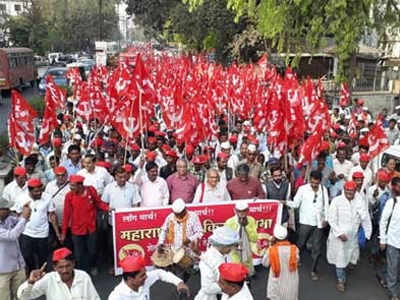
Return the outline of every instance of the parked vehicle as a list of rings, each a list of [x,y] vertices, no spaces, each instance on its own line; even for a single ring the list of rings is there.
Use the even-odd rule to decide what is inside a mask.
[[[34,62],[34,58],[33,51],[28,48],[0,48],[0,90],[9,90],[13,88],[23,86],[29,83],[33,88],[37,75],[37,69]]]
[[[56,53],[49,53],[48,56],[49,63],[52,65],[54,65],[58,63],[59,63],[59,59],[63,54],[59,52],[54,52]]]
[[[38,86],[39,90],[39,93],[43,95],[45,93],[46,87],[46,80],[45,80],[48,75],[50,75],[53,77],[54,81],[58,86],[63,86],[65,87],[69,85],[66,75],[68,69],[64,67],[58,67],[54,68],[49,68],[41,79]]]

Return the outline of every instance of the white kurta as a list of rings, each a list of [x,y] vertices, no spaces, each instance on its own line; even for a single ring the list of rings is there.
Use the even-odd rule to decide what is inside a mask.
[[[267,295],[268,299],[273,300],[298,300],[299,280],[298,270],[291,273],[289,269],[290,251],[290,246],[283,246],[283,245],[278,248],[281,270],[279,278],[274,276],[272,270],[269,271],[269,274],[267,286]],[[269,248],[267,252],[264,256],[262,263],[266,268],[270,265],[269,256]],[[296,253],[297,261],[299,258],[299,252],[296,248]]]
[[[202,254],[199,265],[201,278],[201,287],[199,291],[194,300],[217,300],[217,294],[221,294],[221,289],[218,284],[219,276],[219,272],[218,268],[221,264],[225,263],[225,258],[215,247],[211,246],[207,250],[206,252]]]
[[[342,195],[333,199],[328,211],[328,221],[331,227],[327,243],[327,259],[330,264],[334,264],[338,268],[345,268],[349,263],[356,264],[359,258],[358,229],[362,223],[365,232],[365,236],[369,239],[371,235],[372,227],[368,212],[363,204],[357,196],[351,201],[347,200],[346,196]],[[346,235],[348,240],[344,242],[338,238],[342,234]]]
[[[221,300],[252,300],[254,299],[248,288],[246,283],[245,282],[241,290],[236,294],[231,297],[230,298],[227,294],[223,294]]]

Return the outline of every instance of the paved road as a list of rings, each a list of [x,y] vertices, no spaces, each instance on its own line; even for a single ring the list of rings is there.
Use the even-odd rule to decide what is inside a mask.
[[[311,261],[307,254],[303,264],[300,268],[300,291],[299,300],[382,300],[387,299],[385,292],[377,283],[374,271],[367,261],[365,257],[362,257],[361,262],[354,271],[348,275],[348,283],[345,293],[340,293],[336,291],[335,284],[335,277],[334,268],[330,266],[324,261],[321,262],[321,279],[317,282],[312,282],[309,276]],[[101,299],[106,299],[114,287],[119,283],[120,279],[112,277],[103,271],[94,281],[100,295]],[[257,267],[258,270],[255,278],[252,282],[252,292],[255,300],[265,300],[267,277],[267,272],[265,268],[261,267]],[[166,284],[161,283],[153,286],[151,300],[173,300],[178,299],[174,288]],[[198,274],[189,280],[189,286],[194,294],[198,292],[200,281]]]

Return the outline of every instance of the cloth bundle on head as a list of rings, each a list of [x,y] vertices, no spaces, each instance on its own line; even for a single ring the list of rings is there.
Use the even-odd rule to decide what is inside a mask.
[[[173,212],[178,214],[183,212],[186,207],[186,204],[183,199],[179,198],[173,202],[172,207]]]
[[[215,229],[212,234],[208,239],[211,243],[212,244],[216,244],[225,246],[229,246],[234,245],[239,243],[239,235],[237,231],[235,231],[231,228],[226,226],[222,226]]]
[[[53,252],[52,260],[53,262],[57,262],[63,259],[64,259],[72,254],[72,253],[68,248],[64,247],[59,249],[58,249]]]
[[[131,273],[139,271],[145,267],[145,263],[144,258],[140,255],[128,255],[130,256],[126,256],[120,263],[123,273]]]
[[[220,279],[221,278],[226,281],[233,282],[243,282],[248,274],[248,272],[247,268],[243,265],[239,263],[224,263],[219,266]]]

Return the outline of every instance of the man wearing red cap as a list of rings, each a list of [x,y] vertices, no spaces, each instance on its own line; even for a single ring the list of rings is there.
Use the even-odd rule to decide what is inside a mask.
[[[89,275],[84,271],[75,269],[75,260],[71,251],[67,248],[61,248],[53,252],[52,260],[55,271],[46,274],[43,268],[34,270],[30,274],[29,279],[18,288],[18,299],[25,300],[33,299],[45,296],[47,300],[76,299],[101,300],[95,288]]]
[[[198,184],[194,198],[193,203],[221,202],[231,201],[230,195],[226,187],[226,182],[221,182],[219,172],[215,169],[209,169],[207,173],[206,182]]]
[[[54,173],[56,178],[47,184],[44,192],[51,197],[55,205],[56,209],[57,223],[61,225],[63,218],[64,204],[65,196],[70,190],[68,182],[68,176],[66,168],[62,166],[57,166],[59,167],[54,168]]]
[[[24,167],[18,166],[16,168],[15,166],[13,173],[14,177],[13,181],[6,185],[3,191],[2,197],[14,205],[18,196],[21,194],[26,192],[27,190],[26,179],[27,181],[26,171]]]
[[[56,210],[55,205],[51,197],[43,192],[43,185],[40,179],[36,178],[31,178],[28,182],[28,193],[23,194],[18,197],[16,202],[15,209],[17,213],[22,213],[24,205],[29,205],[32,211],[30,219],[27,223],[24,231],[20,239],[21,250],[26,263],[28,272],[41,266],[46,262],[49,252],[48,246],[49,226],[50,221],[58,237],[59,235],[59,230],[55,210]]]
[[[221,300],[252,300],[254,299],[245,281],[248,274],[248,270],[242,264],[236,263],[225,263],[220,265],[218,269],[220,274],[219,285],[223,293]]]
[[[161,269],[157,269],[147,272],[146,272],[144,260],[142,256],[127,256],[121,261],[122,275],[122,280],[120,284],[114,288],[108,299],[111,300],[150,300],[150,289],[153,284],[159,280],[177,286],[178,292],[183,292],[189,295],[189,288],[184,284],[182,280],[170,272],[167,272]]]
[[[189,169],[190,173],[194,175],[197,179],[200,182],[204,182],[206,173],[207,172],[206,165],[208,159],[206,155],[199,155],[195,156],[190,164]]]
[[[62,226],[62,233],[60,241],[62,244],[64,241],[69,227],[71,230],[74,249],[77,260],[78,268],[85,270],[87,272],[92,271],[93,275],[98,273],[95,267],[96,253],[96,222],[97,208],[105,211],[109,211],[109,206],[101,200],[94,187],[90,186],[84,186],[83,183],[85,178],[79,175],[72,175],[69,180],[70,184],[70,192],[67,193],[65,197],[64,208],[64,214]]]
[[[161,167],[160,172],[160,177],[161,177],[166,180],[169,176],[176,172],[176,164],[178,157],[177,153],[173,150],[167,150],[165,153],[167,165]]]
[[[217,156],[217,162],[216,160],[218,174],[219,174],[220,183],[226,186],[227,182],[228,182],[235,177],[234,174],[234,170],[230,167],[228,167],[228,164],[229,154],[226,153],[221,151]]]
[[[362,172],[362,173],[364,177],[362,188],[362,190],[366,190],[367,191],[370,186],[371,185],[373,180],[372,171],[369,165],[370,159],[369,155],[366,153],[361,153],[359,157],[359,163],[358,165],[353,167],[350,172],[350,176],[352,177],[355,172]]]
[[[352,181],[347,181],[344,186],[344,194],[333,199],[328,211],[328,221],[330,225],[330,231],[327,243],[327,259],[329,263],[336,265],[337,285],[337,290],[344,293],[346,280],[346,268],[351,264],[355,265],[358,261],[359,255],[358,231],[361,224],[364,228],[366,239],[370,238],[372,229],[371,222],[366,206],[355,196],[357,184]]]
[[[196,177],[188,172],[188,165],[187,161],[183,159],[179,159],[176,164],[177,172],[171,175],[167,178],[167,182],[170,194],[170,203],[173,203],[176,199],[181,198],[187,203],[192,203],[196,189],[199,183]]]

